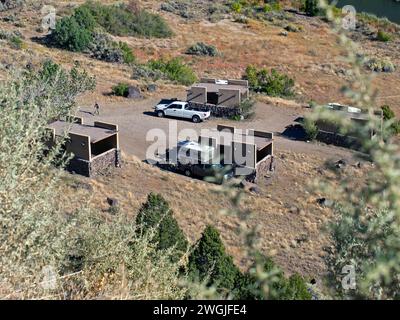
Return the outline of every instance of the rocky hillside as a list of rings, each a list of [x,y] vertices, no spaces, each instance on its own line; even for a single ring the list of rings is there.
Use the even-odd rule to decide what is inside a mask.
[[[232,12],[230,5],[225,5],[228,1],[198,1],[195,6],[191,1],[180,0],[174,1],[143,1],[135,1],[139,6],[162,16],[174,33],[171,37],[159,38],[149,38],[129,36],[112,36],[115,41],[123,41],[131,48],[138,62],[142,62],[161,57],[180,57],[190,64],[198,76],[206,76],[222,78],[237,78],[242,76],[246,67],[250,64],[278,69],[296,80],[296,99],[303,102],[316,101],[322,103],[331,101],[346,102],[339,90],[349,78],[346,69],[346,64],[338,58],[341,52],[335,37],[331,32],[329,26],[323,19],[285,11],[272,11],[263,15],[250,14],[243,10],[239,13]],[[50,5],[56,9],[57,19],[70,15],[75,7],[84,1],[23,1],[23,6],[13,9],[3,10],[0,15],[1,70],[7,69],[32,63],[36,64],[49,57],[62,65],[69,66],[78,61],[97,77],[98,85],[95,94],[97,100],[107,100],[106,94],[118,81],[144,85],[141,79],[133,80],[131,67],[120,64],[98,61],[84,54],[71,52],[48,46],[44,43],[46,32],[41,26],[43,16],[47,13],[43,6]],[[382,28],[374,22],[367,24],[361,21],[352,36],[360,45],[359,53],[368,56],[376,63],[371,68],[389,70],[381,67],[382,61],[390,62],[395,67],[400,64],[398,34],[389,42],[376,41],[376,33]],[[388,104],[399,113],[400,109],[397,97],[400,78],[398,68],[393,72],[379,72],[374,74],[379,104]],[[194,56],[185,54],[188,48],[199,41],[216,47],[221,54],[215,57],[205,56]],[[18,36],[22,43],[16,44],[7,39],[6,33]],[[282,8],[292,8],[291,2],[286,1]],[[120,1],[100,1],[104,4],[118,3]],[[160,86],[174,86],[170,82]]]
[[[89,198],[92,206],[106,215],[108,208],[107,197],[117,198],[125,212],[136,212],[150,192],[161,192],[171,204],[179,224],[192,243],[196,241],[206,224],[213,224],[218,228],[226,246],[238,266],[245,270],[249,263],[243,257],[243,244],[233,231],[241,224],[236,218],[219,215],[220,211],[231,206],[228,195],[220,195],[218,188],[204,182],[161,171],[142,162],[132,155],[139,144],[145,149],[144,142],[132,143],[133,137],[141,137],[139,133],[131,134],[129,117],[141,120],[159,98],[185,95],[185,88],[196,77],[242,78],[249,64],[259,68],[273,69],[295,81],[291,97],[269,97],[265,95],[255,95],[259,101],[254,119],[233,125],[280,132],[306,112],[304,106],[310,103],[348,102],[340,88],[352,80],[348,65],[341,57],[343,51],[329,25],[323,18],[305,15],[296,1],[281,1],[279,6],[261,4],[254,0],[239,6],[237,1],[142,0],[138,1],[126,1],[128,13],[116,11],[117,20],[111,20],[101,8],[121,1],[98,1],[100,7],[89,7],[76,13],[76,9],[86,1],[0,1],[0,80],[4,79],[9,72],[17,72],[25,68],[34,68],[49,58],[68,70],[77,63],[96,77],[97,85],[94,91],[79,97],[79,105],[86,107],[97,101],[104,107],[103,117],[119,124],[121,131],[121,145],[125,148],[124,167],[102,177],[90,179],[68,175],[63,176],[65,195],[71,199],[71,210],[81,205],[76,201],[78,192]],[[311,187],[313,181],[321,177],[335,179],[331,167],[338,169],[342,175],[352,176],[355,184],[363,184],[366,173],[373,166],[356,163],[353,151],[324,145],[293,141],[277,135],[277,173],[264,176],[258,189],[247,190],[243,207],[253,212],[248,226],[258,226],[262,251],[271,256],[288,273],[299,273],[308,277],[317,277],[326,271],[325,254],[331,243],[329,237],[323,230],[332,217],[329,200],[326,195],[314,191]],[[400,27],[368,16],[359,16],[356,29],[348,33],[359,46],[357,54],[367,57],[363,69],[374,78],[373,85],[376,90],[377,107],[387,103],[400,117]],[[145,100],[138,102],[111,94],[118,82],[138,87]],[[42,19],[47,16],[52,20],[54,12],[57,23],[64,22],[57,35],[46,29]],[[64,37],[64,31],[73,29],[75,33],[73,38]],[[96,21],[88,20],[87,10],[91,10]],[[131,24],[130,13],[139,18]],[[342,157],[347,165],[336,164]],[[147,125],[152,118],[146,117]]]

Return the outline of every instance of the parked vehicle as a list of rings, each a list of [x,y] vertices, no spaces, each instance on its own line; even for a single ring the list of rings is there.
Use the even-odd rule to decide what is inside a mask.
[[[155,107],[155,111],[158,117],[163,117],[167,116],[179,118],[189,119],[193,121],[194,123],[198,123],[207,119],[210,117],[211,113],[209,110],[205,109],[203,110],[199,108],[192,106],[187,102],[180,101],[174,101],[170,103],[160,103]]]
[[[187,176],[192,176],[200,178],[204,178],[208,177],[216,179],[215,183],[222,183],[230,178],[234,177],[234,170],[232,165],[225,165],[218,163],[214,163],[216,155],[216,151],[214,147],[201,145],[197,142],[191,141],[180,141],[177,147],[174,151],[176,155],[176,162],[169,158],[175,165],[177,170],[183,173]]]
[[[190,165],[178,164],[178,170],[179,170],[189,177],[192,176],[202,178],[214,178],[216,183],[222,183],[234,177],[234,170],[231,165],[215,164],[194,164]]]

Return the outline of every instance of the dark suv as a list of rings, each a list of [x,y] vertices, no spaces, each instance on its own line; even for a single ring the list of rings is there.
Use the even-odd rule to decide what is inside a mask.
[[[195,164],[191,165],[181,165],[181,171],[187,176],[192,176],[204,178],[209,177],[213,177],[217,179],[216,183],[222,183],[230,178],[234,177],[234,170],[231,165],[213,164]]]

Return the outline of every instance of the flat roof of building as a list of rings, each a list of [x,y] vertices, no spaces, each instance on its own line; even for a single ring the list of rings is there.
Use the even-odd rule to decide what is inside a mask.
[[[272,143],[273,140],[264,137],[254,136],[244,133],[240,133],[236,132],[232,134],[232,141],[245,143],[249,143],[251,142],[247,140],[251,137],[252,141],[256,146],[257,150],[261,150]],[[219,131],[216,129],[212,129],[210,134],[208,135],[203,135],[201,136],[206,137],[213,138],[220,137],[224,134],[229,133],[229,131]]]
[[[247,92],[248,88],[248,87],[243,85],[227,84],[209,83],[201,82],[193,85],[192,87],[205,87],[207,90],[207,92],[218,93],[220,89],[235,90],[240,90],[241,93],[243,93]]]
[[[55,136],[64,136],[69,133],[73,133],[81,135],[90,136],[91,142],[94,143],[101,140],[105,139],[117,133],[113,130],[97,127],[89,125],[74,123],[58,120],[48,125],[48,127],[55,130]]]
[[[369,118],[368,112],[359,108],[343,105],[336,103],[331,103],[323,107],[334,112],[342,117],[347,118],[358,120],[368,120]],[[383,116],[382,110],[374,110],[374,114],[382,117],[382,114]]]

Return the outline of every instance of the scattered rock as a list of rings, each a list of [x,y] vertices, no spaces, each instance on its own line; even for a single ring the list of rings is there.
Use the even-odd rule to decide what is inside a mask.
[[[149,84],[147,87],[147,91],[150,92],[156,92],[158,88],[156,84]]]
[[[76,182],[72,184],[71,187],[76,190],[81,189],[89,191],[93,191],[93,189],[92,185],[91,185],[87,183],[81,182]]]
[[[33,63],[29,62],[30,63],[27,63],[25,67],[28,71],[32,71],[34,68],[34,67]]]
[[[297,244],[300,244],[308,241],[309,240],[309,236],[307,234],[304,234],[300,235],[297,239],[296,237]]]
[[[318,200],[317,198],[317,203],[322,206],[325,207],[332,207],[334,203],[332,200],[324,198],[319,198]]]
[[[250,187],[249,191],[253,193],[260,194],[261,192],[260,188],[256,185],[255,185],[251,187]]]
[[[242,180],[240,184],[241,187],[246,191],[247,191],[259,194],[261,193],[261,191],[257,185],[246,180]]]
[[[335,167],[339,169],[340,169],[346,166],[347,164],[346,160],[342,159],[340,160],[335,163]]]
[[[290,206],[289,212],[293,214],[298,214],[300,213],[300,209],[298,207],[294,206],[293,206],[291,208]]]
[[[281,33],[278,35],[283,36],[287,37],[288,36],[288,32],[287,31],[284,31],[280,32]]]
[[[130,99],[139,99],[143,98],[143,97],[139,88],[138,87],[130,86],[128,89],[128,96],[126,96]]]
[[[117,199],[113,198],[107,197],[107,202],[110,206],[111,207],[118,207],[119,203]]]

